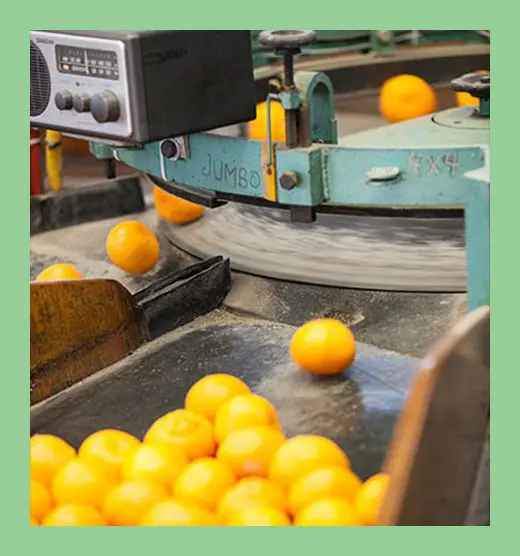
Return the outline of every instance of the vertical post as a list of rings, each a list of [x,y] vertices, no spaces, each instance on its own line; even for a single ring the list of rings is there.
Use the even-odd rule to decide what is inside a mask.
[[[489,184],[481,181],[473,181],[474,192],[465,210],[465,230],[467,261],[467,272],[468,310],[472,311],[481,306],[490,304],[490,195]]]
[[[46,133],[45,147],[46,157],[46,169],[49,185],[52,191],[56,192],[62,189],[62,151],[61,147],[62,139],[62,135],[60,132],[52,130],[47,130]]]
[[[43,183],[41,161],[41,133],[37,130],[30,129],[30,192],[31,196],[36,195],[40,195],[42,192],[42,187]]]

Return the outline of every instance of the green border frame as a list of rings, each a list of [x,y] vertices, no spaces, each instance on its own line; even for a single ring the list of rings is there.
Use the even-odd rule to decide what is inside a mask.
[[[316,554],[335,551],[370,554],[377,550],[385,554],[459,552],[471,554],[491,550],[490,533],[485,531],[517,521],[518,509],[514,492],[517,486],[516,431],[508,438],[507,425],[515,422],[519,376],[516,349],[518,330],[518,297],[514,295],[515,271],[518,258],[514,243],[519,234],[517,210],[520,192],[515,176],[517,140],[514,115],[515,84],[518,80],[515,30],[499,22],[502,17],[516,23],[514,5],[471,3],[438,0],[434,3],[374,0],[365,3],[331,0],[324,4],[299,4],[268,0],[260,2],[229,0],[178,3],[154,0],[142,3],[94,0],[84,3],[7,2],[3,2],[0,42],[2,65],[0,151],[3,163],[4,207],[0,221],[4,266],[1,273],[2,287],[2,418],[0,529],[4,555],[30,550],[31,554],[153,553],[180,554],[213,553],[263,555],[275,548],[285,552],[292,548],[299,554]],[[151,29],[170,27],[181,29],[306,28],[321,29],[412,28],[449,29],[486,28],[492,31],[492,64],[494,83],[492,142],[494,186],[492,190],[492,304],[493,308],[492,359],[494,375],[502,373],[501,378],[493,381],[493,395],[500,402],[493,405],[493,500],[492,526],[476,533],[460,532],[455,528],[429,533],[425,530],[400,533],[398,528],[361,528],[292,532],[283,528],[266,531],[231,531],[224,528],[207,529],[204,534],[189,529],[151,533],[145,527],[108,537],[103,528],[54,533],[45,528],[29,527],[28,511],[29,351],[29,166],[27,162],[28,130],[20,123],[28,119],[29,79],[27,41],[29,29],[61,28],[84,29],[128,28],[136,27]]]

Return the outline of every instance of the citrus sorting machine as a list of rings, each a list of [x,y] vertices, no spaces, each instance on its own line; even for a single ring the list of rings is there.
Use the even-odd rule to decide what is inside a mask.
[[[188,385],[207,372],[232,369],[281,407],[281,420],[289,434],[312,430],[333,437],[346,449],[363,477],[386,465],[397,478],[382,518],[385,523],[414,524],[459,524],[490,519],[485,507],[490,485],[485,481],[489,408],[489,156],[490,73],[468,73],[452,79],[451,88],[478,98],[478,107],[449,108],[432,115],[339,138],[331,78],[321,71],[295,70],[293,58],[316,39],[315,31],[264,31],[255,38],[284,62],[278,86],[267,92],[268,115],[272,102],[281,102],[285,112],[286,142],[271,141],[256,141],[211,130],[253,120],[257,100],[250,32],[243,31],[88,31],[32,31],[31,36],[31,126],[57,130],[91,140],[91,151],[99,160],[118,160],[148,176],[156,186],[219,211],[245,206],[284,214],[284,225],[298,231],[289,236],[302,260],[313,255],[313,228],[321,215],[341,214],[349,210],[463,210],[467,267],[467,304],[469,313],[422,362],[361,343],[357,363],[339,382],[317,383],[296,373],[287,357],[287,342],[294,327],[239,319],[230,326],[208,322],[202,328],[180,333],[196,317],[214,310],[232,289],[230,269],[234,258],[214,256],[172,274],[131,295],[121,286],[99,279],[66,284],[32,284],[31,298],[32,352],[31,374],[33,395],[32,431],[58,432],[77,444],[96,425],[126,427],[140,435],[158,411],[181,404]],[[78,361],[79,345],[69,333],[70,346],[54,346],[66,355],[49,359],[46,328],[55,322],[50,313],[66,312],[74,323],[96,321],[96,306],[87,307],[92,294],[118,308],[118,314],[85,328],[85,337],[104,324],[117,332],[108,356],[90,353],[88,363]],[[324,286],[346,285],[335,277],[352,269],[338,265],[331,271],[326,262],[304,266],[302,273],[326,275]],[[439,480],[425,485],[426,455],[447,445]],[[306,282],[285,272],[282,248],[267,275],[279,280]],[[453,395],[468,387],[468,367],[480,369],[466,404]],[[145,354],[141,347],[148,340],[173,333],[170,343]],[[263,255],[252,240],[254,234],[244,228],[242,238],[252,257]],[[62,390],[111,362],[116,367],[68,390]],[[261,231],[269,244],[288,240],[279,234],[281,227]],[[176,370],[155,372],[161,348]],[[456,377],[444,378],[456,359],[460,370]],[[412,448],[396,463],[403,441]],[[196,352],[205,360],[189,369]],[[198,352],[218,353],[211,362]],[[301,403],[286,401],[293,394]],[[336,242],[332,232],[326,241]]]

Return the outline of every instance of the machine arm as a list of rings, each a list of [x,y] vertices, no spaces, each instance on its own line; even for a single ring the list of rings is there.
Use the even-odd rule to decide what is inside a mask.
[[[286,113],[286,143],[273,143],[269,132],[266,142],[206,133],[167,138],[134,146],[118,146],[92,142],[92,151],[99,159],[115,158],[155,178],[159,185],[182,186],[196,201],[198,192],[211,205],[230,199],[289,207],[293,220],[314,221],[317,206],[336,207],[463,208],[465,212],[469,303],[470,310],[489,303],[489,179],[479,169],[485,168],[489,142],[489,75],[476,74],[464,76],[452,84],[456,90],[464,90],[480,99],[480,109],[460,108],[350,136],[338,145],[332,86],[326,74],[311,72],[294,73],[292,59],[315,36],[313,31],[267,31],[258,38],[284,58],[284,79],[277,94],[269,94],[268,107],[273,99],[280,101]]]

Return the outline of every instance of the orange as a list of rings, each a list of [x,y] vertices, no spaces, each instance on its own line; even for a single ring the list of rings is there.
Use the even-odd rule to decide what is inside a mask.
[[[381,505],[388,488],[389,478],[386,474],[381,473],[373,476],[363,483],[358,493],[356,500],[356,509],[358,514],[364,525],[373,526],[376,524]]]
[[[154,268],[158,261],[160,253],[160,248],[158,240],[152,231],[145,225],[138,221],[128,221],[116,225],[109,233],[106,240],[106,247],[107,253],[112,263],[127,273],[138,275],[145,274]]]
[[[83,279],[83,275],[73,264],[63,264],[57,264],[50,266],[45,269],[37,276],[36,280],[37,282],[50,281],[73,280]]]
[[[30,526],[39,526],[39,522],[32,516],[30,516]]]
[[[41,485],[38,481],[31,479],[30,484],[30,512],[32,517],[39,521],[41,521],[50,510],[52,506],[52,502],[50,494],[45,487]]]
[[[287,440],[279,449],[274,456],[269,471],[269,478],[285,488],[290,487],[297,479],[314,470],[326,466],[337,466],[345,468],[350,468],[349,460],[343,451],[332,441],[324,437],[313,435],[300,435]]]
[[[318,468],[300,477],[292,486],[289,493],[289,506],[291,514],[294,515],[306,506],[313,502],[322,498],[333,497],[340,497],[353,502],[356,497],[361,485],[361,480],[349,469],[342,467],[332,466]]]
[[[123,481],[147,480],[155,483],[170,491],[173,483],[188,462],[183,453],[179,450],[175,451],[170,448],[157,445],[152,445],[142,444],[132,452],[125,460],[122,466],[121,473]]]
[[[213,458],[201,458],[190,463],[180,474],[175,483],[173,491],[175,499],[185,503],[203,507],[211,511],[215,510],[220,500],[227,490],[234,484],[236,479],[231,470],[225,463]]]
[[[222,405],[215,418],[215,436],[219,444],[232,432],[242,429],[260,426],[265,426],[280,430],[281,428],[275,408],[265,399],[259,396],[252,394],[235,396]]]
[[[65,505],[59,506],[52,510],[42,523],[43,526],[105,526],[106,523],[102,515],[95,509],[89,506],[74,504],[67,504]]]
[[[278,430],[267,427],[252,427],[254,428],[240,429],[231,433],[224,439],[217,452],[217,458],[227,463],[237,477],[256,476],[267,477],[271,461],[278,448],[284,443],[285,439],[283,433]]]
[[[165,191],[158,186],[154,186],[153,189],[154,204],[158,214],[161,218],[169,222],[180,225],[189,223],[198,219],[203,215],[205,208],[199,205],[180,198]]]
[[[256,119],[248,123],[247,130],[247,134],[250,139],[257,140],[267,140],[268,136],[267,121],[267,103],[263,102],[257,105],[257,110]],[[285,112],[280,102],[275,101],[270,103],[271,113],[271,138],[273,142],[285,142]]]
[[[456,92],[455,94],[456,98],[456,102],[459,107],[474,107],[479,105],[479,99],[470,95],[469,93],[463,92]]]
[[[342,323],[334,319],[318,319],[309,322],[300,327],[293,335],[290,346],[290,353],[292,358],[301,369],[310,373],[322,375],[332,375],[341,373],[353,363],[356,355],[355,339],[351,331]]]
[[[379,103],[379,109],[382,116],[390,123],[400,122],[428,115],[436,111],[437,107],[436,93],[428,83],[418,76],[403,74],[388,79],[383,85],[380,92]]]
[[[361,526],[362,523],[357,515],[353,505],[345,499],[339,498],[331,497],[318,500],[308,505],[297,514],[294,521],[294,526]]]
[[[126,456],[127,456],[141,444],[138,439],[133,436],[125,432],[117,430],[101,430],[92,434],[84,440],[79,449],[78,454],[81,460],[85,461],[98,466],[111,480],[118,480],[120,477],[120,470]]]
[[[251,393],[249,387],[241,380],[231,375],[223,374],[213,374],[204,377],[195,383],[188,392],[185,399],[185,408],[201,415],[213,422],[216,415],[221,406],[228,400],[235,396]]]
[[[286,498],[284,492],[279,486],[265,478],[255,477],[248,477],[240,480],[227,491],[221,499],[218,505],[218,515],[225,519],[248,508],[258,506],[276,508],[284,512],[286,509]]]
[[[52,482],[52,495],[56,505],[77,504],[90,506],[99,509],[102,507],[105,498],[111,484],[104,475],[98,468],[78,459],[75,459],[64,465],[55,475]]]
[[[76,457],[76,452],[71,446],[61,439],[55,436],[44,434],[36,434],[30,438],[30,469],[31,477],[39,482],[45,487],[50,488],[53,476],[64,465]]]
[[[291,523],[287,515],[278,508],[259,506],[254,506],[235,513],[227,520],[226,525],[231,526],[290,526]]]
[[[103,507],[103,513],[107,521],[108,525],[117,526],[138,526],[144,514],[153,506],[157,503],[167,498],[167,494],[166,490],[152,481],[139,480],[120,483],[111,490],[108,494]]]
[[[216,515],[202,508],[170,499],[165,499],[151,507],[143,517],[140,523],[141,526],[218,526],[220,523]]]
[[[190,460],[195,458],[213,456],[216,448],[212,424],[206,418],[191,411],[182,409],[173,411],[156,420],[151,426],[144,437],[144,442],[148,444],[170,446],[174,449],[181,449]]]

